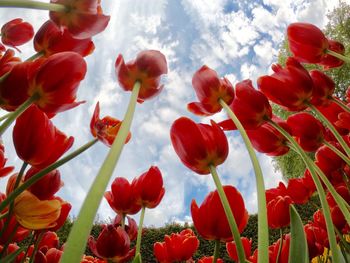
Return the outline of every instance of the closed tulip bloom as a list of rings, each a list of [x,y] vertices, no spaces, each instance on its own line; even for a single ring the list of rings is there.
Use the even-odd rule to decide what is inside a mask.
[[[325,129],[320,121],[315,118],[310,113],[301,112],[292,115],[288,117],[287,122],[288,125],[291,129],[292,133],[291,133],[303,150],[307,152],[313,152],[317,150],[322,144],[324,140]]]
[[[34,105],[33,105],[24,112],[21,116],[17,118],[13,131],[13,139],[16,152],[19,158],[37,168],[44,168],[51,164],[61,157],[72,145],[74,140],[73,137],[68,137],[54,126],[48,117]]]
[[[64,252],[56,248],[51,248],[46,252],[45,256],[46,258],[46,262],[55,263],[59,263],[60,260],[63,253]]]
[[[29,83],[28,96],[38,95],[38,98],[35,103],[39,108],[49,114],[54,114],[76,107],[83,102],[76,102],[76,95],[80,82],[84,79],[87,68],[86,63],[81,55],[74,52],[62,52],[53,55],[48,58],[43,58],[35,60],[32,64],[29,76]]]
[[[34,40],[34,48],[37,52],[41,52],[44,56],[48,57],[53,54],[66,51],[72,51],[77,53],[84,57],[90,54],[94,51],[94,44],[90,38],[84,39],[77,39],[72,36],[70,32],[66,29],[61,30],[53,21],[49,20],[40,27],[40,28],[35,35]]]
[[[271,76],[262,76],[257,81],[259,89],[263,92],[268,99],[277,104],[290,111],[298,111],[306,109],[308,107],[308,103],[311,99],[313,87],[313,82],[307,70],[295,59],[291,57],[288,57],[285,68],[278,64],[271,65],[274,72]]]
[[[321,71],[317,70],[312,70],[309,72],[314,84],[314,86],[312,96],[311,103],[316,106],[326,106],[330,104],[335,87],[335,84],[333,80]]]
[[[34,195],[28,191],[24,191],[23,193],[18,196],[15,200],[14,205],[14,214],[19,224],[24,227],[28,229],[37,230],[50,228],[56,226],[56,221],[59,217],[61,208],[60,202],[56,200],[49,200],[41,201]]]
[[[320,112],[330,121],[341,135],[347,135],[349,132],[347,128],[343,128],[336,125],[337,121],[339,121],[339,115],[344,112],[345,112],[339,105],[334,102],[331,102],[330,104],[317,107]]]
[[[344,61],[333,56],[328,54],[325,54],[322,59],[318,64],[323,65],[323,68],[326,70],[333,68],[342,66],[344,63]],[[337,41],[332,40],[328,39],[328,43],[329,45],[328,49],[340,54],[344,55],[345,53],[345,48],[343,44]]]
[[[230,105],[233,100],[234,96],[234,92],[233,87],[229,80],[225,78],[220,79],[216,72],[205,65],[204,64],[193,76],[192,81],[192,85],[198,98],[199,102],[193,102],[188,104],[188,110],[197,115],[204,116],[209,116],[221,111],[222,107],[219,102],[221,98],[226,104]]]
[[[268,120],[272,118],[272,109],[266,96],[261,92],[255,89],[252,84],[251,80],[244,80],[244,81],[237,83],[235,89],[235,97],[230,107],[242,124],[245,129],[256,129],[266,122]],[[232,120],[230,119],[225,121],[218,124],[225,129],[223,130],[232,130],[236,128]]]
[[[290,245],[290,241],[291,239],[290,234],[287,234],[282,237],[282,242],[280,237],[273,245],[273,247],[271,256],[272,257],[268,259],[270,260],[271,258],[274,259],[269,262],[283,263],[289,263],[289,257]],[[279,257],[278,262],[277,261],[277,257],[281,241],[282,243],[282,248]]]
[[[329,44],[327,39],[321,30],[317,27],[311,24],[307,23],[293,23],[288,26],[287,30],[287,34],[289,46],[290,50],[297,59],[302,62],[313,63],[317,63],[321,62],[327,51]]]
[[[232,235],[226,216],[217,191],[213,191],[207,195],[200,207],[199,208],[195,200],[192,200],[191,207],[191,213],[194,225],[199,234],[205,239],[210,240],[219,240],[225,242],[232,241]],[[245,206],[244,201],[240,193],[232,186],[225,186],[223,187],[240,233],[242,232],[247,224],[249,216]]]
[[[93,36],[103,31],[107,27],[110,17],[103,14],[101,6],[101,0],[77,0],[73,1],[69,0],[50,0],[50,3],[65,5],[67,11],[61,12],[50,11],[49,15],[51,20],[55,22],[61,29],[66,29],[72,34],[74,38],[81,39],[85,39]]]
[[[104,225],[96,241],[93,237],[90,237],[88,242],[90,250],[97,256],[101,258],[109,260],[112,262],[128,262],[133,256],[135,252],[135,249],[130,250],[130,241],[128,235],[122,227],[115,227],[112,225]]]
[[[166,235],[165,238],[165,242],[156,242],[153,247],[155,256],[160,263],[175,262],[180,262],[188,260],[192,258],[197,249],[199,245],[199,240],[191,229],[186,229],[178,233],[172,233],[170,236]]]
[[[27,22],[24,22],[22,18],[17,18],[8,22],[2,26],[1,31],[1,40],[4,45],[13,46],[13,47],[18,46],[24,44],[32,39],[34,32],[33,28],[31,24]]]
[[[137,204],[133,190],[128,180],[122,177],[116,177],[112,183],[111,187],[111,191],[105,192],[104,196],[108,202],[110,206],[116,213],[123,214],[131,214],[129,215],[135,214],[141,210],[141,206]]]
[[[267,210],[268,226],[271,228],[280,228],[288,226],[290,222],[289,207],[293,202],[291,198],[288,196],[277,196],[277,197],[273,199],[267,203]]]
[[[232,259],[236,262],[239,262],[239,260],[236,247],[236,243],[233,241],[231,242],[227,242],[226,244],[226,248],[227,252],[231,259]],[[245,237],[241,237],[242,244],[244,249],[246,259],[247,258],[249,258],[251,254],[251,250],[252,240]]]
[[[327,230],[324,228],[312,222],[310,222],[304,226],[304,230],[307,242],[308,247],[309,257],[311,259],[315,257],[323,254],[325,246],[326,247],[328,247],[328,241]]]
[[[164,196],[165,190],[163,186],[163,182],[162,175],[158,167],[152,166],[148,171],[144,173],[139,177],[134,179],[131,186],[133,190],[137,204],[146,207],[150,209],[157,207],[160,202]]]
[[[101,119],[99,118],[100,112],[99,101],[96,105],[92,118],[90,122],[90,130],[93,136],[97,138],[102,142],[109,147],[112,145],[118,133],[122,123],[121,121],[112,117],[108,116],[106,116]],[[131,137],[131,133],[129,132],[127,137],[125,143],[128,143]]]
[[[212,263],[214,258],[213,256],[205,256],[207,257],[203,257],[198,260],[197,263]],[[216,262],[219,263],[224,263],[224,261],[220,258],[218,258]]]
[[[118,81],[121,87],[126,91],[132,91],[134,85],[137,81],[140,82],[141,87],[138,96],[138,102],[141,103],[148,99],[153,97],[160,93],[163,88],[163,85],[160,85],[161,76],[168,71],[166,58],[161,52],[154,50],[145,50],[138,53],[136,59],[125,63],[123,56],[120,54],[117,58],[115,64],[115,70]]]
[[[317,149],[317,150],[315,154],[315,163],[326,173],[324,174],[328,174],[339,169],[343,169],[345,165],[345,164],[344,160],[335,153],[328,147],[324,145]],[[342,149],[339,144],[334,142],[330,142],[330,143],[341,151],[342,151]]]
[[[314,187],[310,186],[308,183],[309,178],[303,177],[301,178],[292,178],[288,180],[287,193],[291,198],[293,202],[294,203],[299,204],[303,204],[307,203],[312,195],[315,191]]]
[[[12,166],[5,166],[7,161],[7,158],[5,158],[5,149],[3,143],[2,145],[0,140],[0,178],[6,177],[7,175],[13,171],[14,167]]]
[[[170,133],[172,144],[177,154],[185,166],[199,174],[210,174],[210,165],[218,166],[226,160],[228,153],[228,142],[224,133],[218,125],[213,121],[211,121],[211,125],[205,124],[197,124],[190,119],[185,117],[181,117],[174,122],[171,128]]]

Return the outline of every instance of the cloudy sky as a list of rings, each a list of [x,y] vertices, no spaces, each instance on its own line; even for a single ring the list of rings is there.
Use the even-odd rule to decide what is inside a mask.
[[[96,47],[95,52],[86,59],[88,63],[88,72],[85,80],[81,83],[78,94],[78,100],[86,100],[85,104],[56,116],[53,120],[57,127],[67,134],[76,137],[72,151],[92,139],[89,130],[89,123],[96,101],[100,102],[102,116],[108,115],[121,119],[126,109],[130,94],[123,91],[118,85],[114,72],[114,63],[118,54],[122,53],[126,61],[134,58],[139,51],[147,49],[156,49],[164,53],[168,60],[169,73],[163,80],[165,87],[162,93],[157,97],[137,106],[135,117],[131,129],[133,136],[131,141],[125,147],[113,177],[122,176],[130,180],[148,170],[151,165],[157,165],[162,172],[166,191],[163,201],[157,208],[146,212],[145,224],[158,226],[166,223],[191,221],[189,206],[194,197],[200,204],[207,193],[215,188],[210,176],[197,175],[181,164],[170,143],[169,130],[174,120],[181,116],[187,116],[199,122],[208,122],[209,118],[199,119],[186,110],[186,104],[195,100],[191,80],[193,73],[204,64],[216,70],[220,76],[225,76],[233,83],[249,78],[255,83],[258,76],[269,73],[271,64],[276,62],[279,47],[284,38],[286,28],[289,23],[298,21],[312,23],[322,28],[327,22],[326,13],[337,5],[338,0],[262,0],[256,1],[240,0],[217,0],[213,1],[197,0],[183,0],[179,1],[165,0],[101,0],[104,13],[110,15],[111,19],[108,28],[93,39]],[[57,194],[74,205],[70,215],[76,216],[87,192],[109,149],[105,145],[99,143],[85,153],[60,169],[65,185]],[[224,184],[231,184],[237,187],[243,195],[248,211],[253,214],[257,211],[256,192],[250,161],[245,148],[237,133],[231,132],[227,134],[230,145],[230,152],[227,161],[217,169]],[[32,24],[36,30],[48,19],[48,12],[19,9],[0,9],[0,25],[19,16]],[[276,186],[282,175],[274,170],[270,158],[259,155],[267,188]],[[10,130],[3,136],[9,165],[16,165],[18,171],[22,163],[16,156],[13,149]],[[107,220],[115,215],[104,199],[97,216],[101,220]],[[23,58],[30,57],[34,52],[31,43],[21,47]],[[226,118],[225,113],[220,113],[212,118],[219,120]],[[3,179],[0,183],[2,191],[6,183]]]

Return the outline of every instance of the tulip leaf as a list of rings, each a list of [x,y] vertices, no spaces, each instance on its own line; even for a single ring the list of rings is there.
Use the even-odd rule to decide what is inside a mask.
[[[303,224],[299,215],[297,211],[293,205],[291,205],[290,208],[290,217],[291,235],[290,248],[289,259],[288,263],[308,263],[309,261],[308,248],[306,239],[304,231]]]
[[[142,263],[141,254],[140,253],[136,255],[132,262],[133,263]]]
[[[9,263],[17,261],[15,260],[18,255],[24,250],[24,248],[20,248],[18,249],[14,252],[8,255],[1,260],[2,263]]]

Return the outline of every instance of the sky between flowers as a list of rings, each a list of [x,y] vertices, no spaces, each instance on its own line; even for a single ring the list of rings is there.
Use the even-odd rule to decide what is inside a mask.
[[[198,175],[188,169],[180,162],[171,145],[169,134],[170,127],[174,120],[181,116],[187,116],[197,121],[208,123],[210,118],[200,119],[185,110],[188,102],[196,101],[191,83],[193,73],[204,64],[216,70],[220,76],[225,76],[233,83],[249,78],[253,80],[254,86],[257,77],[270,73],[270,66],[277,61],[278,49],[283,40],[287,25],[292,22],[310,22],[322,28],[327,22],[326,13],[338,4],[338,0],[261,0],[257,1],[241,0],[183,0],[179,1],[167,0],[102,0],[102,6],[105,14],[112,15],[108,28],[93,39],[96,47],[95,52],[86,58],[88,65],[87,76],[80,86],[77,99],[87,101],[78,107],[60,114],[53,119],[56,126],[67,134],[75,137],[73,148],[77,148],[93,138],[89,131],[89,124],[96,102],[100,100],[101,116],[109,115],[121,119],[126,109],[130,94],[125,92],[118,86],[114,72],[114,62],[120,52],[127,61],[134,58],[139,51],[146,49],[157,49],[164,53],[168,60],[169,73],[163,80],[165,87],[162,93],[155,98],[137,106],[135,117],[131,128],[132,139],[125,147],[113,177],[122,176],[130,180],[148,170],[151,165],[156,165],[162,170],[166,192],[162,202],[156,209],[146,211],[145,224],[158,226],[173,222],[191,222],[190,211],[190,202],[194,197],[200,204],[207,193],[215,188],[210,176]],[[109,149],[105,145],[99,143],[92,148],[60,169],[64,185],[58,195],[72,204],[71,216],[76,216],[87,192]],[[223,183],[235,185],[243,195],[249,213],[255,213],[257,209],[255,181],[249,157],[241,140],[236,132],[228,132],[230,151],[227,161],[218,170]],[[48,11],[17,9],[0,9],[0,25],[12,19],[19,17],[33,24],[36,31],[48,18]],[[269,157],[259,155],[267,188],[275,187],[282,178],[280,173],[275,171]],[[16,157],[12,144],[10,129],[3,137],[9,165],[16,165],[16,170],[20,169],[21,161]],[[115,215],[104,199],[98,213],[98,220],[107,220]],[[34,52],[31,43],[20,47],[22,59],[30,57]],[[211,118],[218,121],[227,118],[223,112]],[[0,190],[5,190],[6,178],[0,181]]]

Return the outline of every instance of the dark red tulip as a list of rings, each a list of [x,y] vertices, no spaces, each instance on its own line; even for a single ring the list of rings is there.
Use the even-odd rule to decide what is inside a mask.
[[[14,242],[19,242],[23,241],[29,234],[31,232],[27,229],[20,226],[18,226],[18,223],[14,215],[12,215],[8,224],[5,230],[4,229],[7,219],[8,221],[8,216],[0,220],[0,231],[3,231],[1,236],[0,237],[0,245],[4,245],[9,239],[10,237],[13,233],[15,230],[15,233],[11,240]]]
[[[271,65],[274,72],[271,76],[262,76],[257,81],[259,89],[263,92],[268,99],[290,111],[298,111],[306,109],[308,107],[308,103],[311,99],[313,87],[313,82],[307,70],[295,59],[291,57],[288,57],[285,68],[278,64]]]
[[[116,213],[123,214],[135,214],[141,210],[141,206],[136,203],[135,195],[134,194],[131,185],[128,180],[122,177],[117,177],[112,183],[111,187],[111,191],[107,191],[104,195],[110,206]]]
[[[192,200],[191,207],[191,212],[194,226],[202,237],[208,240],[220,240],[224,242],[232,241],[232,234],[222,205],[217,191],[213,191],[207,195],[200,207],[199,208],[195,200]],[[244,201],[240,193],[232,186],[223,186],[224,190],[231,208],[233,214],[240,233],[242,232],[247,224],[249,216],[244,204]]]
[[[64,252],[56,248],[51,248],[46,252],[45,256],[46,258],[46,262],[55,263],[59,263],[61,257],[63,253]]]
[[[268,226],[271,228],[282,228],[288,226],[290,222],[289,208],[290,206],[293,202],[290,196],[277,196],[277,197],[273,199],[267,203],[267,210]]]
[[[334,123],[336,127],[347,130],[349,133],[350,131],[350,113],[348,112],[342,112],[338,114],[338,120]]]
[[[117,58],[115,64],[116,75],[119,83],[122,88],[126,91],[132,91],[134,84],[138,81],[141,85],[138,97],[138,102],[141,103],[148,99],[153,97],[160,93],[163,88],[163,85],[160,85],[161,76],[168,73],[166,57],[161,52],[154,50],[146,50],[141,52],[137,55],[136,59],[125,63],[122,55],[120,54]]]
[[[118,133],[121,126],[122,122],[117,119],[114,118],[109,116],[106,116],[101,119],[99,118],[100,112],[99,101],[96,105],[92,118],[90,122],[90,130],[93,136],[97,138],[102,142],[109,147],[112,145]],[[128,143],[131,137],[131,133],[129,132],[127,137],[125,143]]]
[[[199,240],[191,229],[186,229],[178,233],[172,233],[170,236],[166,235],[165,238],[165,242],[156,242],[153,247],[154,253],[155,256],[160,263],[176,262],[180,262],[188,260],[192,258],[197,249],[199,245]]]
[[[292,115],[288,117],[287,122],[288,125],[291,129],[291,133],[303,150],[307,152],[313,152],[317,150],[322,144],[324,140],[325,129],[320,121],[318,120],[310,114],[305,112],[301,112]]]
[[[113,262],[126,262],[131,259],[134,255],[135,249],[130,250],[130,241],[128,235],[122,227],[115,227],[112,225],[104,225],[102,230],[99,235],[96,241],[93,237],[90,237],[88,243],[91,250],[95,255],[101,258],[109,260]]]
[[[237,83],[235,89],[235,97],[233,101],[230,106],[233,111],[242,124],[245,129],[256,129],[266,122],[268,120],[272,118],[272,109],[267,98],[263,93],[255,89],[252,84],[251,80],[244,80],[244,81]],[[218,124],[227,130],[237,129],[231,119],[222,122]]]
[[[174,122],[171,128],[170,133],[172,144],[177,154],[185,166],[199,174],[210,174],[210,165],[216,166],[221,164],[226,160],[228,153],[228,142],[224,133],[218,125],[213,121],[211,121],[211,125],[205,124],[197,124],[190,119],[185,117],[181,117]]]
[[[18,243],[13,243],[9,244],[5,253],[4,254],[5,256],[8,255],[15,253],[20,247],[16,244]],[[25,252],[23,251],[21,252],[20,252],[18,256],[15,257],[13,261],[10,262],[16,263],[20,263],[24,260]],[[4,247],[0,246],[0,252],[2,252],[3,248]]]
[[[44,168],[51,164],[61,157],[72,145],[74,140],[73,137],[68,137],[54,126],[48,117],[34,105],[33,105],[25,111],[21,116],[17,118],[13,131],[13,139],[16,152],[19,158],[37,168]]]
[[[311,24],[307,23],[293,23],[288,26],[287,30],[287,34],[289,46],[290,50],[297,59],[302,62],[313,63],[317,63],[321,62],[324,57],[329,46],[328,40],[323,33],[319,28]]]
[[[312,96],[311,103],[316,106],[322,106],[320,105],[326,106],[331,103],[332,96],[335,88],[335,84],[333,80],[321,71],[317,70],[312,70],[309,72],[314,84],[314,86]]]
[[[32,39],[34,32],[33,28],[31,24],[27,22],[24,22],[22,18],[17,18],[8,22],[2,26],[1,31],[1,40],[4,45],[13,46],[13,47],[18,46],[24,44]]]
[[[13,171],[14,167],[15,166],[5,166],[7,161],[7,158],[5,158],[5,150],[4,145],[0,143],[0,178],[6,177],[7,175]]]
[[[324,228],[312,222],[310,222],[304,226],[304,231],[306,236],[308,247],[309,254],[309,258],[312,259],[312,258],[323,254],[324,250],[324,248],[329,246],[328,241],[327,230]]]
[[[130,241],[132,241],[136,240],[137,236],[138,228],[135,220],[128,216],[126,216],[127,220],[128,223],[124,225],[124,228],[128,235],[129,235]],[[113,224],[115,227],[122,226],[122,222],[123,216],[119,214],[117,214],[113,222]]]
[[[216,72],[205,65],[204,64],[193,76],[192,81],[192,85],[198,98],[199,102],[195,102],[189,103],[187,107],[189,111],[197,115],[204,116],[209,116],[221,111],[222,107],[219,102],[220,98],[228,105],[230,105],[234,97],[234,92],[233,87],[229,80],[225,78],[220,79]]]
[[[37,52],[41,52],[44,56],[48,57],[53,54],[66,51],[72,51],[77,53],[84,57],[90,54],[94,51],[94,44],[90,38],[84,39],[77,39],[72,36],[70,32],[66,29],[61,30],[53,21],[49,20],[40,27],[40,28],[35,35],[34,40],[34,48]]]
[[[101,0],[77,0],[73,1],[69,0],[50,0],[50,3],[65,5],[67,11],[61,12],[50,11],[49,15],[51,20],[55,22],[61,29],[66,29],[72,34],[74,38],[80,39],[84,39],[89,38],[103,31],[107,27],[110,17],[103,14],[101,6]]]
[[[82,103],[83,102],[76,102],[76,95],[80,82],[84,79],[87,68],[86,63],[82,56],[74,52],[62,52],[53,55],[48,58],[44,58],[38,59],[32,62],[31,69],[29,76],[29,86],[28,95],[32,97],[35,93],[39,97],[35,102],[38,107],[49,114],[55,114],[72,108]]]
[[[287,139],[280,133],[268,123],[265,123],[258,128],[254,130],[247,130],[248,136],[254,148],[258,151],[266,154],[270,156],[278,156],[286,154],[289,150],[289,147],[287,145]],[[273,121],[275,122],[288,132],[290,131],[288,124],[284,121],[274,116]]]
[[[344,61],[331,55],[327,54],[325,54],[322,58],[322,60],[317,64],[323,65],[323,68],[326,70],[333,68],[342,66],[344,63]],[[337,53],[344,55],[345,53],[345,48],[343,44],[337,41],[332,40],[328,39],[328,43],[329,45],[328,50],[331,50]]]
[[[135,195],[136,203],[141,206],[149,208],[149,209],[154,208],[159,204],[163,197],[165,192],[163,185],[163,180],[162,175],[159,169],[155,166],[151,166],[151,167],[148,171],[144,173],[139,177],[134,179],[132,182],[131,188],[133,189],[133,194]]]
[[[238,253],[237,254],[236,244],[233,240],[232,242],[227,242],[226,245],[226,249],[229,256],[232,259],[236,262],[239,262]],[[248,258],[249,258],[251,254],[251,250],[252,240],[245,237],[241,237],[242,244],[244,249],[245,257]]]

